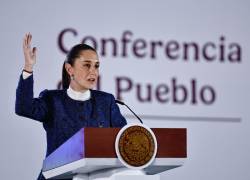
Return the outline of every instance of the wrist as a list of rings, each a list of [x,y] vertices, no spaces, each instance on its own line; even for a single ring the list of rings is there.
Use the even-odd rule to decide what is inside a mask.
[[[33,66],[31,65],[26,65],[26,63],[23,69],[24,71],[32,73],[33,71]]]
[[[25,69],[23,69],[23,72],[30,74],[34,73],[32,72],[34,71],[29,71]]]

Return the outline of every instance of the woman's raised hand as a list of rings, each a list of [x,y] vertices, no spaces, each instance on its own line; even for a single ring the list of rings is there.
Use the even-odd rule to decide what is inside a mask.
[[[31,48],[31,44],[32,36],[29,32],[28,34],[26,34],[23,40],[23,49],[25,61],[24,70],[31,72],[33,71],[33,66],[35,65],[36,61],[36,54],[37,50],[36,47]]]

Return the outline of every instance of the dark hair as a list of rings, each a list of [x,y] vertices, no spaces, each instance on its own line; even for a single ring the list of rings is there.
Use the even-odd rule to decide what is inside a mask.
[[[69,87],[70,81],[70,76],[66,70],[65,65],[67,63],[68,63],[73,66],[76,58],[78,58],[80,55],[81,51],[90,50],[91,50],[97,53],[95,49],[88,45],[84,44],[78,44],[71,48],[71,49],[68,53],[66,59],[63,64],[62,71],[62,87],[63,89],[67,89]]]

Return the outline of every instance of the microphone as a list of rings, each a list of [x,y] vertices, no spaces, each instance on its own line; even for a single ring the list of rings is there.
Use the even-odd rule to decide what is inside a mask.
[[[137,118],[141,123],[142,125],[143,123],[143,122],[140,117],[136,115],[134,111],[131,109],[130,108],[130,107],[123,102],[119,100],[115,100],[115,102],[121,105],[125,105]]]

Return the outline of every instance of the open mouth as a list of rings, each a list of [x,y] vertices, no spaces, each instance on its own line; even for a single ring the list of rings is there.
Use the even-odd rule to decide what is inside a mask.
[[[89,78],[88,81],[91,82],[95,82],[95,78]]]

